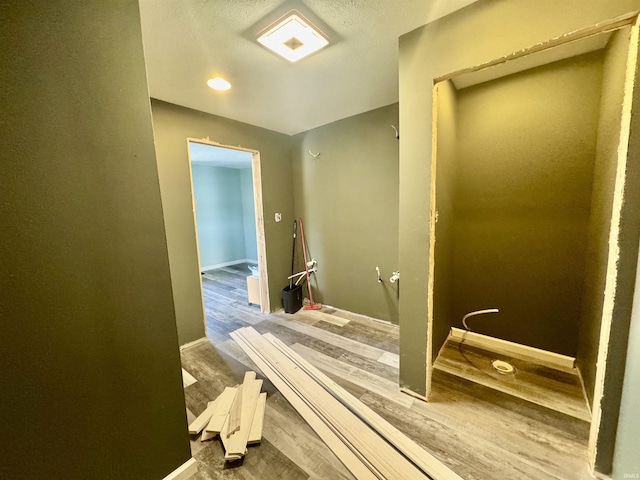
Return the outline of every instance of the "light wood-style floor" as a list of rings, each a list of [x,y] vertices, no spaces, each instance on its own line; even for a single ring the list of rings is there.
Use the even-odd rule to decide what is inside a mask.
[[[182,367],[197,380],[184,388],[189,417],[197,415],[205,408],[207,401],[221,393],[224,387],[239,383],[246,369],[255,369],[254,365],[229,337],[228,332],[250,325],[262,333],[271,332],[293,348],[464,478],[480,480],[531,479],[539,480],[550,479],[574,480],[590,478],[586,460],[586,448],[589,426],[587,422],[437,369],[433,373],[433,389],[430,402],[426,403],[399,392],[398,384],[398,327],[346,312],[325,308],[316,312],[301,311],[294,315],[279,313],[263,316],[257,307],[247,305],[245,277],[249,272],[245,264],[206,272],[203,279],[209,341],[182,350]],[[199,463],[198,480],[225,478],[234,479],[286,480],[291,479],[352,479],[351,475],[272,385],[265,380],[263,391],[268,392],[263,440],[260,445],[251,447],[242,465],[225,465],[219,439],[201,443],[199,437],[192,437],[192,453]]]
[[[472,346],[449,339],[440,351],[435,363],[434,368],[537,404],[562,413],[590,422],[591,414],[577,369],[563,371]],[[491,366],[494,360],[505,360],[515,368],[514,372],[505,374],[497,371]]]

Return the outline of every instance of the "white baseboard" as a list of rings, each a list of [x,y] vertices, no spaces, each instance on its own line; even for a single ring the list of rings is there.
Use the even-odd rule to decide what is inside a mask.
[[[208,270],[212,270],[225,267],[239,264],[244,263],[249,263],[254,265],[258,264],[257,260],[247,259],[236,260],[222,263],[214,265],[206,266],[200,268],[201,272],[204,272]]]
[[[192,347],[208,341],[207,337],[203,337],[201,338],[191,342],[189,342],[179,347],[181,351]]]
[[[186,480],[190,478],[198,472],[197,462],[194,458],[190,458],[189,460],[165,477],[163,480]]]
[[[572,371],[575,366],[575,358],[552,352],[480,334],[452,327],[449,337],[450,339],[459,343],[463,341],[466,344],[483,348],[499,354],[504,354],[521,359],[534,361],[538,364],[561,370]]]

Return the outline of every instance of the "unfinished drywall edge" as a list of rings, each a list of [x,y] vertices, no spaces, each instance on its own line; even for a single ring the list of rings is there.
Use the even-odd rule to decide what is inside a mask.
[[[597,443],[602,420],[602,402],[604,394],[604,390],[606,367],[609,351],[609,345],[617,284],[618,262],[620,254],[620,239],[621,217],[626,181],[626,171],[634,88],[637,65],[639,34],[639,21],[636,14],[635,23],[629,41],[628,56],[623,99],[620,137],[618,148],[618,161],[613,203],[613,212],[609,240],[609,252],[600,335],[599,350],[597,364],[592,410],[592,419],[588,447],[589,467],[595,472],[598,449]]]
[[[578,348],[576,352],[576,363],[584,379],[589,404],[592,405],[599,341],[609,245],[608,244],[613,205],[613,193],[615,186],[618,141],[620,134],[620,119],[624,90],[624,80],[627,63],[629,37],[631,33],[631,27],[624,27],[614,32],[610,32],[610,38],[603,55],[603,79],[597,133],[595,164],[588,232],[588,236],[583,283],[583,296],[580,314],[580,328],[578,332]]]
[[[454,84],[458,90],[464,89],[491,81],[504,78],[539,67],[545,66],[575,57],[605,49],[614,31],[608,31],[595,34],[583,39],[578,39],[568,43],[558,45],[536,53],[517,58],[510,62],[505,62],[491,67],[455,77]]]
[[[192,478],[198,471],[198,465],[196,460],[192,457],[186,462],[164,478],[163,480],[186,480]]]
[[[252,165],[252,171],[254,195],[254,204],[257,240],[258,262],[260,277],[260,290],[261,302],[260,306],[262,313],[266,314],[271,313],[271,304],[269,295],[267,262],[266,249],[266,239],[264,221],[264,211],[262,185],[262,177],[260,153],[253,150]]]
[[[206,316],[206,311],[204,302],[202,277],[200,271],[201,260],[198,233],[195,198],[195,192],[193,178],[191,154],[191,150],[189,146],[191,139],[187,137],[186,142],[189,179],[189,185],[191,197],[192,212],[193,218],[194,232],[196,251],[196,255],[198,270],[198,276],[200,297],[202,310],[202,319],[205,336],[207,335]]]
[[[453,327],[450,334],[449,339],[456,342],[481,347],[496,353],[505,353],[524,360],[531,360],[541,365],[566,371],[573,371],[575,364],[575,358],[568,356],[505,340]]]
[[[618,29],[627,26],[632,25],[636,22],[639,12],[634,11],[600,23],[559,36],[532,46],[489,61],[478,65],[465,68],[446,74],[433,80],[434,84],[446,80],[450,80],[458,76],[471,73],[482,70],[516,59],[543,51],[569,42],[586,38],[601,33]]]
[[[457,137],[458,133],[458,93],[452,81],[438,83],[437,94],[437,113],[434,113],[434,121],[433,130],[437,136],[436,149],[433,153],[436,165],[435,178],[435,199],[433,205],[435,212],[433,262],[433,307],[431,336],[430,341],[432,345],[432,363],[434,363],[454,324],[454,317],[452,313],[452,299],[455,294],[453,286],[454,268],[454,251],[457,247],[457,239],[455,231],[456,219],[454,212],[457,172],[459,161]]]
[[[438,86],[437,84],[432,87],[432,143],[430,181],[430,209],[429,232],[429,253],[428,276],[427,301],[427,337],[426,360],[425,364],[426,370],[426,380],[424,397],[428,398],[431,391],[432,374],[433,364],[435,360],[433,357],[433,330],[434,286],[435,260],[435,248],[436,238],[435,234],[437,219],[436,190],[437,166],[437,122],[438,100]]]

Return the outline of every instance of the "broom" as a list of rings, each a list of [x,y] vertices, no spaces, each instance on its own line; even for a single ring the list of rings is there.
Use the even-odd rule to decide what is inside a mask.
[[[312,290],[309,273],[306,245],[305,240],[303,226],[302,218],[300,218],[299,221],[301,237],[305,265],[305,269],[308,288],[310,303],[302,308],[305,310],[316,310],[321,309],[322,305],[318,303],[314,303],[312,294]]]

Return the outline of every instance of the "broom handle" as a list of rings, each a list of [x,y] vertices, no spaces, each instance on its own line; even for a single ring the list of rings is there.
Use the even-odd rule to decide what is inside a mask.
[[[305,265],[305,269],[307,282],[310,301],[310,304],[313,305],[314,303],[313,299],[309,273],[308,266],[306,246],[305,242],[303,225],[302,218],[300,218],[299,221],[300,226],[301,238],[303,249],[303,253]]]
[[[295,219],[294,221],[293,238],[292,258],[291,271],[292,276],[295,272],[294,268],[295,256],[295,251],[297,231],[297,222]]]
[[[294,275],[295,255],[296,240],[297,232],[297,222],[298,221],[294,220],[293,239],[292,253],[291,272],[292,276]],[[289,277],[290,281],[290,291],[293,287],[293,281],[291,277]]]

